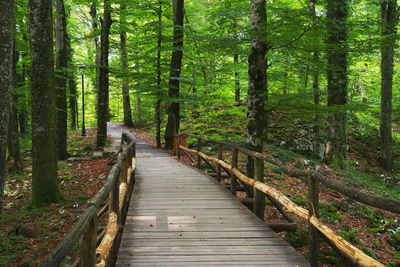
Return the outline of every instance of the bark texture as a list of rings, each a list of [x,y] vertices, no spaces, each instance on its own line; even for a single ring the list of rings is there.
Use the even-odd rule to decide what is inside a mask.
[[[159,25],[158,30],[157,51],[157,98],[155,110],[156,132],[156,137],[157,147],[160,148],[161,146],[161,96],[162,94],[161,89],[162,91],[161,84],[161,56],[162,34],[162,4],[161,0],[159,2],[158,17],[158,21]]]
[[[53,41],[53,21],[52,10],[53,12],[52,0],[29,0],[30,38],[31,61],[32,67],[31,87],[32,103],[32,152],[33,156],[32,173],[32,205],[39,205],[43,203],[58,202],[60,199],[60,194],[57,182],[56,126],[56,114],[54,78]]]
[[[327,69],[328,91],[328,106],[332,107],[333,113],[328,118],[328,127],[327,140],[324,158],[324,162],[329,164],[335,159],[341,168],[345,167],[347,144],[347,133],[346,129],[347,125],[346,111],[344,110],[344,106],[347,102],[347,85],[348,81],[347,72],[347,18],[348,10],[347,1],[343,0],[327,0],[327,30],[328,34],[327,45],[327,54],[328,64]]]
[[[267,49],[267,44],[263,39],[266,33],[265,29],[267,21],[266,14],[266,5],[265,0],[252,0],[250,3],[250,14],[251,32],[252,34],[250,43],[249,64],[248,74],[249,78],[248,87],[248,95],[247,104],[248,108],[247,113],[247,148],[252,151],[263,152],[264,117],[264,100],[266,92],[266,64],[265,57]],[[248,177],[253,177],[254,173],[254,162],[252,158],[248,156],[247,165]]]
[[[121,29],[120,34],[120,41],[121,57],[122,81],[123,108],[124,116],[123,122],[125,126],[129,127],[133,127],[132,116],[130,101],[129,88],[129,84],[126,77],[128,70],[128,57],[126,45],[126,5],[124,0],[122,0],[120,6],[120,25]]]
[[[20,153],[20,149],[18,127],[18,102],[19,94],[15,91],[21,84],[21,75],[18,75],[17,70],[17,65],[19,58],[19,53],[15,49],[15,42],[14,44],[14,54],[12,71],[13,81],[13,89],[15,89],[11,91],[11,100],[9,120],[8,139],[8,148],[9,156],[13,159],[13,164],[11,168],[14,171],[21,171],[23,167],[21,158]]]
[[[12,74],[13,56],[14,34],[14,0],[0,0],[0,226],[1,224],[4,187],[5,175],[6,171],[5,167],[6,161],[6,152],[8,133],[9,107],[10,99],[10,95],[13,79]]]
[[[234,54],[234,58],[235,74],[234,72],[235,78],[235,101],[238,103],[240,103],[240,82],[239,73],[237,69],[238,68],[238,64],[239,56],[238,54]]]
[[[396,27],[398,20],[397,1],[393,0],[381,0],[381,33],[382,37],[381,46],[381,98],[380,131],[382,166],[388,170],[392,169],[393,163],[393,157],[392,122],[392,91],[393,73],[394,51],[397,30]]]
[[[108,56],[109,54],[109,40],[110,28],[112,23],[111,16],[111,4],[109,0],[104,0],[104,19],[102,23],[100,60],[99,83],[98,101],[98,105],[97,112],[98,110],[97,123],[98,127],[97,134],[97,147],[102,147],[106,144],[107,132],[108,106],[109,82]]]
[[[57,152],[59,161],[68,158],[67,151],[67,94],[66,96],[67,88],[67,79],[68,57],[68,41],[66,25],[66,17],[64,5],[64,0],[54,0],[55,10],[55,35],[56,57],[56,74],[55,78],[56,96],[57,118]]]
[[[319,74],[318,67],[316,67],[316,63],[317,65],[319,61],[319,54],[317,45],[315,45],[314,48],[313,55],[314,67],[312,68],[313,78],[313,85],[312,83],[313,91],[313,101],[315,105],[319,105]],[[319,115],[316,113],[313,117],[313,142],[312,140],[313,151],[314,155],[319,156],[320,144],[320,136],[319,131],[320,133],[319,124]],[[312,20],[312,22],[314,29],[317,25],[317,20],[316,11],[315,7],[317,0],[311,0],[310,3],[310,9]]]
[[[96,77],[95,84],[96,91],[98,91],[100,86],[99,86],[100,66],[101,65],[100,61],[100,57],[98,39],[98,35],[97,30],[98,26],[97,21],[97,9],[96,2],[93,2],[91,6],[90,14],[92,18],[92,28],[94,33],[94,37],[93,41],[95,50],[96,73]]]
[[[78,115],[77,110],[76,91],[76,83],[74,74],[72,73],[69,78],[69,99],[70,119],[70,125],[71,129],[76,129],[77,127],[77,119]]]
[[[180,121],[179,116],[180,112],[179,97],[180,77],[181,67],[183,52],[183,39],[184,33],[183,29],[184,11],[184,0],[173,0],[174,20],[173,45],[170,72],[168,97],[170,98],[168,106],[168,120],[165,132],[165,149],[173,149],[173,137],[175,133],[178,133]]]

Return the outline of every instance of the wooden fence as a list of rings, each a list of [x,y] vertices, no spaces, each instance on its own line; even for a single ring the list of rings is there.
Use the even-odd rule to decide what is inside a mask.
[[[251,187],[254,194],[252,198],[246,198],[246,202],[251,202],[254,213],[258,216],[263,219],[265,204],[265,195],[272,203],[285,217],[290,219],[289,212],[307,221],[309,226],[309,258],[311,266],[318,266],[319,235],[320,235],[343,257],[353,265],[358,266],[384,266],[383,264],[370,257],[335,233],[328,227],[319,220],[319,186],[323,185],[328,188],[338,191],[344,195],[367,205],[400,214],[400,201],[395,199],[384,198],[373,195],[339,183],[332,180],[321,173],[313,170],[293,168],[289,168],[278,159],[272,156],[255,152],[227,142],[212,140],[207,140],[199,136],[188,134],[176,134],[174,140],[174,150],[179,159],[180,159],[183,152],[197,167],[201,168],[203,161],[215,171],[215,175],[219,181],[222,176],[221,171],[224,169],[230,179],[230,190],[235,195],[238,188],[238,182]],[[277,166],[286,174],[293,177],[308,177],[308,210],[297,205],[282,193],[264,183],[264,161],[268,162]],[[238,170],[238,155],[239,151],[254,160],[254,177],[249,177],[245,175]],[[206,143],[219,145],[218,158],[211,157],[206,155],[202,152],[202,148]],[[224,161],[222,157],[223,147],[232,148],[232,159],[230,164]],[[197,139],[197,150],[191,149],[187,147],[187,137],[191,137]],[[192,158],[188,153],[197,154],[197,160]],[[217,167],[216,170],[211,163],[215,163]]]
[[[77,261],[73,264],[85,267],[100,266],[113,266],[119,243],[122,227],[125,219],[134,182],[134,176],[136,165],[136,143],[128,134],[123,133],[121,137],[121,147],[120,152],[117,158],[117,162],[111,169],[104,185],[94,197],[88,201],[88,205],[81,215],[78,221],[67,235],[44,262],[39,267],[50,267],[59,266],[70,252],[73,247],[78,243],[81,237],[79,262]],[[98,220],[108,210],[108,220],[107,227],[99,233]]]

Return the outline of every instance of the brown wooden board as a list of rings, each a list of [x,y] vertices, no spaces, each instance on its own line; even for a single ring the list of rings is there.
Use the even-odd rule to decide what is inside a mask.
[[[135,180],[135,185],[127,216],[117,261],[117,266],[245,266],[309,266],[306,260],[299,254],[286,242],[279,237],[219,183],[205,173],[176,160],[159,150],[154,149],[141,144],[137,149],[137,166]],[[152,156],[154,152],[156,157]]]

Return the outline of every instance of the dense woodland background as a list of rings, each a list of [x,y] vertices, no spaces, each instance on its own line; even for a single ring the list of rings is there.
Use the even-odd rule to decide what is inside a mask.
[[[11,1],[0,0],[0,158],[0,206],[3,202],[4,187],[11,188],[7,174],[19,173],[26,177],[26,164],[32,163],[32,176],[30,206],[39,206],[44,203],[59,202],[63,198],[58,185],[57,162],[73,155],[67,137],[82,128],[83,95],[85,103],[85,127],[98,129],[96,135],[96,148],[106,146],[106,121],[123,121],[126,126],[141,128],[156,140],[155,145],[172,148],[172,135],[177,132],[186,132],[213,139],[231,141],[255,151],[280,151],[281,155],[290,155],[312,168],[338,171],[348,184],[352,180],[376,194],[400,199],[399,131],[400,69],[397,28],[400,12],[398,2],[393,0],[264,1],[260,0],[184,1],[70,0],[15,0],[14,10]],[[400,232],[398,227],[392,247],[386,249],[394,266],[398,265]],[[253,163],[248,160],[247,172],[251,177]],[[27,163],[25,152],[32,150]],[[367,253],[378,255],[369,248]]]

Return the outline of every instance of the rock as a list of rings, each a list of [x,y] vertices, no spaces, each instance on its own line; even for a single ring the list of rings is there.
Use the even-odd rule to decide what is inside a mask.
[[[93,152],[93,156],[92,154],[93,158],[98,158],[103,157],[103,153],[100,151],[97,151]]]

